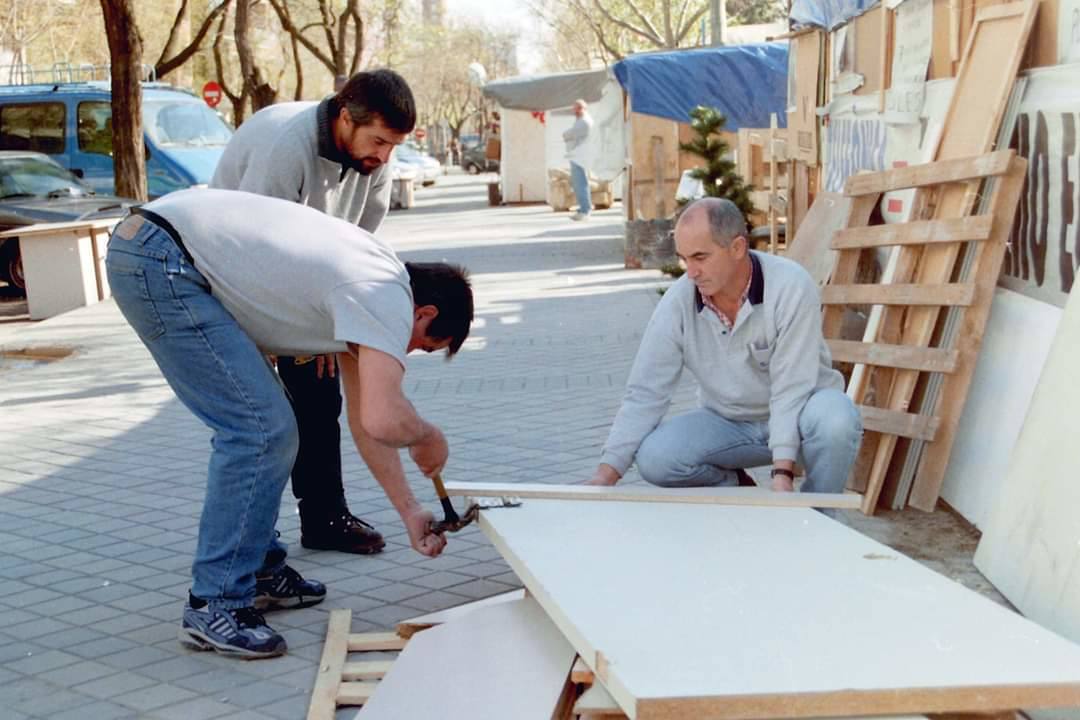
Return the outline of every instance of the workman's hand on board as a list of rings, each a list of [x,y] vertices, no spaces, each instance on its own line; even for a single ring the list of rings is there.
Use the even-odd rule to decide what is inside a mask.
[[[409,453],[415,463],[424,475],[430,478],[442,470],[448,459],[448,445],[444,435],[437,427],[431,426],[431,431],[420,441],[410,446]]]
[[[434,521],[433,513],[419,508],[402,517],[409,535],[411,545],[417,552],[428,557],[437,557],[444,549],[447,541],[444,535],[437,535],[430,532],[430,528]]]
[[[611,466],[601,462],[593,476],[585,483],[586,485],[607,486],[612,486],[616,484],[622,476]]]
[[[336,354],[318,355],[315,360],[316,364],[316,374],[319,379],[323,378],[324,374],[329,377],[336,377]]]

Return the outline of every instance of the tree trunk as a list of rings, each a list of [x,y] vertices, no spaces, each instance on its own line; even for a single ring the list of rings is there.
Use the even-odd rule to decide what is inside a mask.
[[[277,94],[277,90],[264,80],[258,66],[248,37],[250,0],[239,0],[236,7],[234,25],[234,35],[243,83],[242,94],[248,95],[252,102],[252,111],[255,112],[275,102]]]
[[[147,197],[147,186],[141,110],[141,86],[142,40],[135,22],[133,0],[101,0],[111,60],[112,124],[113,161],[116,194],[145,201]]]

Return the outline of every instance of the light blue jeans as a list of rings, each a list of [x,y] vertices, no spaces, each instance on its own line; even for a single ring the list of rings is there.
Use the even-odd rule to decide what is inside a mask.
[[[661,424],[645,438],[638,451],[636,460],[639,473],[647,482],[666,487],[720,486],[737,484],[737,476],[733,469],[772,465],[768,422],[741,422],[729,420],[709,409],[698,409],[677,416]],[[799,459],[806,469],[806,480],[800,489],[805,492],[839,493],[843,491],[860,445],[862,432],[861,417],[851,400],[839,389],[823,389],[812,394],[800,414],[798,421],[801,443]]]
[[[193,568],[192,593],[216,608],[251,607],[255,594],[255,576],[276,571],[285,563],[286,549],[276,538],[275,527],[282,495],[297,452],[298,438],[295,418],[281,383],[263,355],[233,317],[211,293],[207,280],[187,261],[168,233],[146,220],[131,239],[124,239],[124,224],[118,226],[109,243],[106,261],[109,283],[120,310],[148,349],[180,401],[213,430],[206,492]]]
[[[591,195],[587,173],[583,167],[576,163],[571,161],[570,164],[570,177],[571,183],[578,205],[578,212],[584,214],[588,214],[592,211]]]

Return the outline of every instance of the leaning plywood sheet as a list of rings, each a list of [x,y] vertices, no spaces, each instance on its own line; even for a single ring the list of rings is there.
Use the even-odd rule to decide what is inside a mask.
[[[976,565],[1025,615],[1080,642],[1080,490],[1075,465],[1076,443],[1080,433],[1080,385],[1075,378],[1080,359],[1080,290],[1071,294],[1011,458],[1004,485],[987,523],[975,557]]]
[[[949,505],[975,526],[983,530],[1005,482],[1010,458],[1059,323],[1061,312],[1059,307],[1030,298],[1010,290],[998,288],[995,293],[986,333],[972,379],[971,392],[959,421],[955,444],[945,477],[942,495]]]
[[[823,192],[818,193],[806,216],[800,224],[793,241],[788,244],[786,256],[803,266],[819,286],[825,284],[828,279],[835,261],[836,252],[829,247],[835,233],[844,227],[850,208],[851,199],[839,193]]]
[[[357,716],[358,720],[464,718],[471,720],[550,720],[563,692],[575,655],[574,651],[534,600],[525,598],[477,609],[457,619],[419,633],[411,639]]]
[[[480,526],[630,719],[818,717],[1007,709],[1011,708],[1080,705],[1080,647],[1044,629],[817,512],[805,509],[545,500],[527,500],[519,509],[481,514]]]
[[[445,484],[449,496],[489,497],[508,496],[528,498],[639,502],[774,506],[783,507],[860,508],[861,496],[847,493],[784,493],[755,487],[681,488],[660,488],[653,486],[626,486],[557,485],[538,483],[501,483],[460,482]]]

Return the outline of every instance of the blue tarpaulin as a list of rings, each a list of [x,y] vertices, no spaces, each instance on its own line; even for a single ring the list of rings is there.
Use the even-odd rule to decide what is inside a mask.
[[[794,0],[789,17],[796,25],[821,27],[831,31],[860,15],[878,4],[878,0]]]
[[[769,127],[770,113],[777,113],[780,126],[786,126],[788,47],[786,41],[658,52],[630,56],[614,64],[611,69],[629,97],[634,111],[686,123],[690,121],[689,111],[699,105],[715,107],[727,117],[726,131],[734,131],[742,127],[755,128]]]

